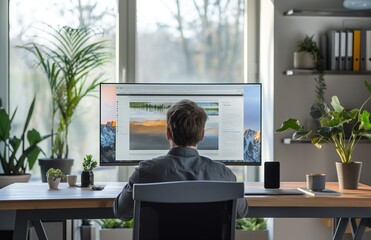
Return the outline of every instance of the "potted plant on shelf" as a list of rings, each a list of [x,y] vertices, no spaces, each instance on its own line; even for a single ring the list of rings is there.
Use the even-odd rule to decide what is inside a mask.
[[[51,154],[50,158],[44,159],[39,159],[39,163],[44,182],[47,180],[44,178],[46,170],[53,166],[62,169],[66,174],[70,174],[73,160],[69,158],[69,150],[68,139],[69,127],[73,119],[77,108],[82,99],[87,96],[102,82],[103,73],[91,73],[92,71],[97,72],[99,67],[106,63],[109,59],[107,40],[96,40],[97,32],[90,28],[78,28],[76,29],[66,26],[57,29],[50,27],[50,38],[44,44],[33,42],[20,47],[32,53],[35,58],[36,66],[41,69],[48,81],[52,97],[51,107],[52,111],[51,119],[52,123],[51,131],[52,137],[51,141],[52,145]]]
[[[315,69],[318,75],[315,79],[316,84],[315,89],[316,96],[314,102],[311,107],[310,116],[314,119],[318,119],[328,111],[328,107],[325,102],[325,98],[324,96],[326,88],[326,85],[324,77],[324,60],[320,50],[316,43],[313,39],[314,35],[313,34],[310,38],[307,34],[304,39],[298,42],[297,46],[298,50],[294,54],[294,68],[311,69]]]
[[[1,99],[0,100],[0,144],[3,145],[2,150],[0,153],[0,161],[4,173],[0,175],[0,188],[15,182],[28,182],[31,176],[32,175],[26,173],[26,169],[32,169],[39,155],[42,151],[38,144],[51,135],[44,136],[40,136],[40,133],[34,129],[29,130],[28,127],[34,110],[35,98],[34,98],[29,108],[26,120],[24,124],[23,129],[20,136],[12,135],[11,131],[13,126],[13,122],[17,109],[10,116],[2,106]]]
[[[371,98],[371,96],[366,99],[359,108],[347,110],[341,105],[337,96],[333,96],[331,103],[332,109],[323,115],[320,120],[320,128],[313,132],[304,128],[297,119],[289,119],[283,122],[282,126],[275,132],[283,132],[289,130],[296,130],[292,137],[295,139],[301,139],[306,138],[311,140],[311,143],[320,149],[323,143],[329,143],[333,145],[337,153],[340,158],[340,162],[336,162],[336,166],[339,184],[340,189],[357,189],[361,171],[362,163],[353,161],[352,154],[360,140],[365,138],[370,140],[371,136],[371,132],[370,113],[366,110],[364,108]],[[365,85],[368,91],[371,93],[371,84],[367,81],[365,81]],[[345,131],[350,124],[351,128],[349,138]]]
[[[100,239],[121,240],[131,240],[132,238],[133,226],[134,220],[125,221],[117,219],[111,218],[113,219],[101,219],[97,220],[97,222],[100,226],[101,228],[99,232],[100,238]]]
[[[268,233],[266,219],[262,218],[242,218],[236,220],[236,226],[235,239],[238,240],[251,239],[268,240]]]
[[[48,183],[50,188],[54,189],[58,189],[58,186],[60,182],[64,177],[65,179],[65,174],[59,169],[49,168],[46,174],[47,180]]]
[[[82,164],[83,170],[81,174],[81,187],[87,187],[90,185],[94,185],[94,176],[93,169],[97,167],[97,161],[93,159],[93,155],[89,154],[85,156]]]

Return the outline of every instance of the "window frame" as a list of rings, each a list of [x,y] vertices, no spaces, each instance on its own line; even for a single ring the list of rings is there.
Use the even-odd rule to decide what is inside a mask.
[[[7,0],[5,1],[0,1],[0,57],[0,97],[2,100],[3,107],[7,110],[9,109],[9,1]]]

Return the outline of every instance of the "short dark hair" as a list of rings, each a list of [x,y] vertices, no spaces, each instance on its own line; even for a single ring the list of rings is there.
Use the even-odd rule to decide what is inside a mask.
[[[206,121],[208,117],[206,113],[202,107],[199,107],[195,102],[185,99],[176,103],[168,110],[167,115],[167,128],[169,129],[171,136],[173,142],[178,146],[184,147],[189,146],[197,146],[198,142],[202,140],[202,136],[205,126]]]

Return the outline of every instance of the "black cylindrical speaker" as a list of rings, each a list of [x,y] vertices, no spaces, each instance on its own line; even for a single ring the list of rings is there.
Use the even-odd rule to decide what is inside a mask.
[[[267,188],[272,189],[276,189],[280,188],[280,163],[277,161],[273,161],[269,162],[265,162],[264,167],[264,187]]]

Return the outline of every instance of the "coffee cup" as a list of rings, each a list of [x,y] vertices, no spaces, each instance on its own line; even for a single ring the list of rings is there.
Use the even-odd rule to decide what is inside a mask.
[[[69,186],[72,187],[76,186],[77,180],[77,175],[67,175],[67,181]]]
[[[325,189],[326,179],[326,174],[316,173],[314,174],[306,174],[306,179],[307,187],[309,190],[316,191],[323,191],[321,190]]]

